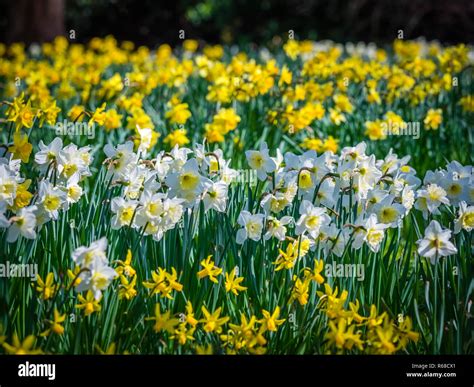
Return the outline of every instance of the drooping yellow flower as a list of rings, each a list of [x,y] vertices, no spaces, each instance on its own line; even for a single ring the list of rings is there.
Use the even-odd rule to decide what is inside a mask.
[[[44,281],[38,273],[36,281],[37,282],[36,291],[41,294],[40,295],[43,300],[47,300],[53,297],[58,289],[60,285],[55,285],[54,282],[54,275],[52,272],[48,273]]]
[[[426,116],[424,120],[425,128],[425,129],[429,130],[431,129],[435,130],[438,129],[441,124],[443,120],[442,114],[442,110],[440,109],[429,109]]]
[[[328,324],[330,329],[330,331],[326,334],[326,338],[330,344],[336,346],[339,350],[346,349],[351,350],[355,345],[359,350],[363,350],[363,344],[359,333],[354,332],[356,327],[353,325],[347,326],[347,322],[345,318],[339,318],[336,324],[335,320],[330,320]]]
[[[10,206],[12,210],[16,211],[21,208],[28,206],[33,196],[33,194],[28,191],[28,187],[29,188],[31,184],[31,180],[27,179],[22,183],[18,184],[16,188],[16,196],[14,200],[13,206]]]
[[[71,280],[71,284],[68,286],[73,286],[75,287],[79,285],[79,284],[82,280],[80,277],[81,270],[80,266],[76,266],[75,265],[74,270],[68,269],[67,271],[67,275],[70,280]]]
[[[177,281],[178,274],[174,268],[171,269],[171,274],[162,268],[158,268],[158,269],[152,272],[152,280],[143,282],[143,286],[144,286],[150,290],[150,296],[158,294],[162,297],[173,299],[172,295],[173,290],[181,292],[184,286]]]
[[[365,123],[366,129],[365,134],[372,140],[382,140],[386,138],[386,132],[384,129],[383,125],[383,121],[379,120],[375,120],[377,121],[368,121]]]
[[[28,136],[19,132],[15,132],[13,136],[13,145],[8,148],[8,151],[13,154],[13,159],[21,159],[21,162],[28,163],[30,155],[32,151],[33,146],[28,141]]]
[[[119,260],[115,261],[117,262],[119,266],[115,269],[118,274],[120,275],[124,275],[132,277],[136,274],[136,270],[133,268],[131,263],[132,261],[132,253],[130,249],[128,249],[125,261]]]
[[[119,299],[123,299],[130,300],[136,296],[137,294],[137,290],[135,289],[137,278],[136,274],[130,279],[129,279],[123,275],[120,275],[121,286],[120,284],[118,293],[119,295]]]
[[[220,275],[222,273],[222,269],[217,267],[216,268],[214,261],[211,259],[213,255],[209,255],[206,259],[201,261],[201,265],[203,269],[197,273],[199,279],[202,279],[208,276],[210,280],[215,283],[218,283],[218,279],[216,277]]]
[[[212,355],[213,353],[213,348],[211,344],[207,344],[209,345],[196,345],[195,350],[197,355]]]
[[[236,277],[236,273],[237,267],[235,267],[230,273],[225,273],[225,286],[226,292],[231,292],[237,296],[239,291],[244,291],[248,288],[240,285],[240,283],[245,279],[242,277]]]
[[[293,279],[294,283],[291,292],[289,303],[292,303],[296,299],[300,305],[306,305],[308,301],[309,296],[310,280],[306,278],[302,280],[295,275],[294,274]]]
[[[118,129],[121,125],[121,121],[123,116],[119,114],[118,113],[116,109],[110,109],[105,112],[105,118],[104,125],[106,130],[109,131],[114,129]]]
[[[9,107],[6,113],[7,115],[7,121],[14,122],[15,124],[15,130],[17,133],[21,127],[32,128],[36,114],[35,110],[32,109],[30,99],[25,105],[24,100],[24,94],[22,93],[21,95],[15,98],[13,102]]]
[[[318,260],[315,260],[314,265],[314,269],[312,270],[308,268],[305,268],[304,273],[305,277],[319,284],[320,284],[324,283],[324,279],[320,273],[323,271],[324,267],[324,263],[322,259]]]
[[[193,327],[188,328],[185,323],[180,323],[178,329],[175,329],[174,334],[169,338],[172,339],[177,339],[180,345],[184,345],[189,341],[194,341],[195,339],[193,335],[194,335],[195,328]]]
[[[171,109],[165,113],[165,118],[169,120],[169,122],[173,124],[184,125],[191,116],[191,113],[189,109],[189,105],[186,103],[178,103],[180,104],[176,104],[172,105]]]
[[[172,148],[177,145],[180,147],[182,147],[190,143],[190,141],[187,136],[187,131],[184,129],[177,129],[167,135],[164,140],[163,140],[165,144],[170,144],[168,145]]]
[[[34,349],[34,345],[37,338],[33,335],[29,335],[21,342],[16,332],[14,332],[12,340],[12,344],[3,343],[3,347],[4,347],[8,354],[19,355],[35,355],[43,353],[41,349]]]
[[[101,126],[103,126],[105,122],[106,118],[105,107],[106,109],[106,103],[104,102],[100,107],[96,108],[96,109],[92,114],[89,121],[89,125],[91,125],[95,123]]]
[[[94,294],[91,290],[88,290],[85,297],[80,294],[78,296],[79,303],[75,306],[78,309],[83,309],[84,311],[85,316],[89,316],[95,312],[99,312],[101,309],[100,303],[100,299],[98,300],[95,299]]]
[[[277,331],[277,327],[281,325],[286,320],[284,319],[278,319],[278,318],[280,314],[280,308],[278,305],[272,313],[266,310],[262,310],[263,318],[258,321],[262,324],[262,328],[266,331],[273,331],[271,332]]]
[[[58,311],[56,307],[54,310],[54,315],[53,320],[49,320],[47,321],[49,325],[50,325],[48,329],[41,333],[41,336],[47,336],[51,333],[57,334],[58,335],[62,335],[64,332],[64,327],[60,324],[64,322],[66,318],[66,314],[61,315]]]
[[[155,308],[155,317],[146,317],[145,320],[150,321],[156,321],[153,328],[155,332],[165,331],[171,334],[175,333],[175,327],[179,324],[179,320],[171,317],[171,313],[172,312],[168,311],[163,314],[161,312],[159,303],[156,303]]]
[[[201,309],[205,317],[199,321],[203,324],[203,330],[209,333],[211,332],[222,333],[222,327],[229,319],[229,317],[220,317],[221,310],[222,308],[220,307],[211,314],[204,305]]]
[[[193,307],[191,301],[187,301],[185,309],[186,309],[186,313],[185,316],[186,322],[194,327],[195,326],[198,324],[198,320],[194,317]]]

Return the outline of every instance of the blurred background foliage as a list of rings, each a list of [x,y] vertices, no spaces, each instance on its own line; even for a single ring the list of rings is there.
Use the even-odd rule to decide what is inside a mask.
[[[43,41],[71,30],[75,31],[77,41],[84,42],[95,36],[115,35],[119,40],[131,40],[137,43],[153,46],[164,42],[175,44],[179,42],[179,30],[184,30],[187,38],[201,39],[209,42],[240,43],[267,43],[277,36],[286,38],[289,30],[294,30],[296,38],[329,39],[340,41],[373,41],[377,43],[391,42],[401,28],[408,39],[424,36],[429,40],[437,39],[447,43],[474,42],[474,0],[468,0],[326,0],[181,0],[177,1],[147,0],[0,0],[0,41]]]

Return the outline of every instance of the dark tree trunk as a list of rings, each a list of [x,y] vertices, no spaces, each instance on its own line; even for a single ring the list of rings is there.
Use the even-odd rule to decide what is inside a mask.
[[[64,16],[65,0],[13,0],[10,5],[10,10],[8,32],[8,41],[13,42],[21,41],[28,43],[49,41],[60,35],[65,35]]]

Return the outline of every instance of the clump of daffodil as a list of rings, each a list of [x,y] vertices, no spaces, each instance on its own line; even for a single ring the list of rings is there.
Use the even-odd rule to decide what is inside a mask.
[[[285,251],[279,249],[279,255],[274,263],[276,266],[275,271],[278,271],[284,269],[288,270],[294,267],[295,264],[298,259],[304,257],[308,253],[310,246],[310,239],[304,237],[289,243]]]
[[[219,335],[227,354],[240,354],[244,353],[255,354],[264,354],[266,351],[267,340],[264,336],[265,329],[253,314],[249,319],[243,314],[241,314],[241,320],[240,325],[230,323],[229,328],[226,333]]]
[[[323,260],[315,260],[314,269],[306,268],[303,269],[303,278],[300,278],[296,275],[293,276],[293,285],[289,302],[291,303],[296,300],[298,301],[301,306],[308,304],[309,294],[312,281],[313,282],[320,284],[324,283],[324,279],[320,273],[323,271],[324,265]]]
[[[18,132],[20,128],[24,127],[27,128],[32,128],[37,112],[31,106],[31,100],[27,100],[26,104],[24,100],[25,96],[23,92],[22,94],[14,99],[13,102],[8,105],[8,108],[6,113],[7,117],[7,121],[15,123],[15,131]]]
[[[166,269],[160,268],[152,272],[152,280],[143,282],[143,286],[150,290],[150,296],[158,294],[162,297],[173,299],[172,295],[171,295],[173,291],[181,292],[183,289],[183,285],[178,282],[178,276],[175,268],[171,268],[171,273],[167,272]]]
[[[241,119],[232,108],[224,109],[219,110],[216,115],[214,115],[212,123],[205,125],[206,137],[209,143],[219,142],[223,142],[225,135],[236,128]]]

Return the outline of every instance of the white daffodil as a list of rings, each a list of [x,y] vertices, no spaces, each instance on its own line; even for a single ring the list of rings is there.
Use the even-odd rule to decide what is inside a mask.
[[[91,268],[94,263],[98,261],[101,263],[106,264],[107,262],[107,258],[106,254],[107,248],[107,239],[104,237],[91,243],[89,247],[81,246],[75,249],[72,254],[72,259],[76,265],[82,268]]]
[[[13,175],[7,165],[3,164],[0,164],[0,202],[3,201],[7,203],[8,205],[12,205],[15,197],[16,197],[16,192],[18,184],[15,175]]]
[[[465,177],[460,179],[455,173],[449,173],[440,180],[440,186],[446,191],[446,195],[449,200],[449,203],[456,206],[462,201],[468,200],[468,190],[469,182],[470,178]]]
[[[157,173],[157,175],[160,181],[164,181],[164,180],[170,169],[170,166],[173,160],[171,155],[166,153],[162,150],[157,156],[154,163],[154,167]]]
[[[256,170],[258,179],[263,181],[267,178],[267,174],[271,173],[275,171],[277,166],[275,162],[269,155],[267,144],[265,142],[260,145],[260,150],[250,150],[245,152],[246,157],[249,165],[252,169]]]
[[[57,160],[59,154],[62,149],[63,145],[62,138],[56,137],[49,145],[45,145],[41,139],[39,145],[40,151],[35,154],[35,161],[38,166],[41,173],[45,173],[48,168],[49,168],[51,163]]]
[[[111,210],[114,214],[111,220],[111,229],[118,229],[124,226],[132,226],[132,222],[135,211],[137,207],[137,201],[133,200],[126,200],[121,197],[114,197],[111,202]]]
[[[293,222],[293,218],[290,216],[284,216],[280,219],[270,216],[267,220],[267,230],[264,235],[264,239],[267,240],[273,237],[281,241],[285,240],[287,229],[285,226]]]
[[[447,229],[443,230],[440,224],[434,219],[425,230],[424,238],[417,241],[418,249],[418,254],[423,257],[429,258],[433,264],[441,257],[452,255],[457,253],[456,247],[450,242],[451,234],[451,230]]]
[[[166,198],[166,195],[162,193],[153,193],[149,191],[144,191],[139,201],[140,205],[139,209],[136,214],[136,222],[139,227],[143,226],[147,223],[157,223],[161,221],[161,218],[164,212],[164,205],[162,200]]]
[[[212,183],[206,190],[203,197],[203,200],[205,211],[207,211],[211,208],[219,212],[225,212],[227,203],[227,199],[228,187],[226,183],[222,181],[214,183]]]
[[[472,165],[465,166],[461,165],[458,161],[452,161],[447,165],[446,170],[447,168],[447,173],[452,175],[457,179],[471,178],[474,173],[474,170]]]
[[[368,212],[372,212],[373,207],[381,202],[388,195],[387,191],[383,190],[379,188],[373,188],[375,189],[369,191],[367,195],[366,204],[366,211]]]
[[[111,161],[108,168],[109,174],[111,174],[117,179],[121,179],[127,176],[132,168],[136,165],[137,159],[137,155],[133,151],[134,146],[133,142],[129,141],[124,144],[119,145],[115,148],[109,144],[105,145],[104,150],[105,153],[110,160]]]
[[[321,244],[322,245],[324,252],[327,257],[330,253],[334,253],[336,256],[341,257],[345,250],[346,245],[349,239],[348,231],[344,229],[339,229],[334,223],[330,225],[322,227],[321,232],[324,235],[324,239]],[[321,241],[321,234],[320,238]]]
[[[331,222],[331,218],[328,215],[325,208],[315,207],[311,202],[307,200],[303,200],[300,206],[299,212],[301,216],[296,223],[296,227],[295,231],[298,236],[306,232],[313,238],[316,239],[318,236],[321,227],[327,225]]]
[[[61,177],[65,178],[67,180],[73,176],[77,174],[80,176],[86,170],[87,166],[80,152],[75,144],[69,144],[60,151],[57,158],[57,169]]]
[[[8,231],[7,238],[7,242],[12,243],[16,241],[20,235],[28,239],[32,239],[36,238],[36,233],[35,229],[36,225],[36,219],[35,212],[37,208],[36,206],[31,206],[22,208],[18,211],[16,215],[9,220],[10,224]]]
[[[78,184],[79,180],[79,175],[75,175],[69,179],[66,183],[65,187],[62,188],[63,190],[66,194],[66,199],[68,203],[77,203],[80,199],[83,193],[83,191],[82,187]]]
[[[184,193],[189,192],[197,193],[201,187],[201,181],[202,177],[199,173],[199,169],[197,161],[194,159],[190,159],[183,165],[180,171],[170,174],[166,177],[165,181],[168,186],[177,193],[177,197]]]
[[[287,206],[291,205],[286,196],[282,192],[278,192],[274,195],[272,194],[268,194],[264,196],[260,203],[261,206],[264,210],[266,214],[274,213],[276,214],[284,210]]]
[[[101,298],[103,292],[109,285],[114,278],[118,277],[118,273],[112,268],[107,264],[107,259],[104,260],[100,259],[96,259],[92,261],[91,265],[85,271],[81,273],[79,277],[81,280],[76,288],[77,291],[79,292],[91,290],[94,294],[94,298],[97,300]]]
[[[357,166],[356,173],[353,185],[356,189],[357,196],[362,199],[365,199],[369,190],[373,189],[375,185],[379,180],[382,176],[382,172],[376,167],[376,160],[374,155],[372,155],[361,161]]]
[[[352,168],[354,168],[356,164],[360,162],[367,157],[365,153],[367,146],[365,142],[362,142],[354,147],[344,147],[341,152],[341,159],[342,163],[352,164]]]
[[[222,181],[229,185],[230,184],[238,178],[239,174],[237,170],[230,168],[230,160],[226,161],[224,160],[220,166],[220,177],[221,181]]]
[[[38,203],[49,215],[52,219],[56,220],[59,214],[59,210],[64,207],[67,203],[67,195],[61,188],[53,186],[50,182],[46,180],[42,180],[39,185],[38,199]]]
[[[174,227],[180,220],[183,215],[184,211],[184,207],[183,206],[184,200],[179,198],[167,198],[164,202],[164,210],[166,215],[165,218],[165,223],[170,227]]]
[[[339,195],[338,188],[336,191],[336,183],[331,179],[325,179],[320,185],[316,195],[316,202],[326,207],[331,208],[334,206],[338,195]]]
[[[378,252],[380,248],[381,243],[385,236],[385,229],[388,228],[388,225],[378,222],[376,214],[371,214],[368,219],[363,222],[359,221],[360,226],[356,225],[356,231],[353,237],[353,247],[356,249],[360,248],[364,242],[366,243],[373,252]]]
[[[145,156],[148,151],[151,147],[153,130],[149,128],[141,128],[137,125],[136,129],[137,129],[138,136],[139,140],[138,152]]]
[[[457,234],[463,229],[470,233],[474,227],[474,206],[468,206],[466,202],[461,202],[459,206],[458,214],[458,218],[454,221],[454,233]]]
[[[449,200],[446,192],[443,188],[438,185],[433,183],[428,185],[425,189],[421,189],[417,191],[417,198],[415,204],[415,208],[422,211],[425,219],[427,218],[429,213],[436,215],[440,214],[438,207],[442,204],[449,205]]]
[[[125,197],[131,199],[139,199],[141,193],[147,181],[154,176],[155,172],[147,168],[143,165],[135,165],[129,172],[125,178],[124,176],[124,181],[126,182],[124,192],[123,192]]]
[[[406,185],[403,189],[401,196],[402,205],[405,207],[406,213],[406,214],[412,209],[415,202],[415,193],[411,186]]]
[[[405,207],[400,204],[394,202],[394,198],[393,195],[388,195],[374,206],[371,212],[377,215],[377,219],[382,223],[389,225],[389,227],[395,228],[400,226],[400,222],[402,218],[405,213]]]
[[[406,165],[410,159],[410,156],[406,156],[401,159],[398,158],[397,154],[393,153],[393,149],[391,148],[388,153],[384,159],[377,162],[377,168],[381,170],[383,174],[388,175],[392,175],[400,168]]]
[[[323,177],[330,171],[326,164],[326,155],[322,155],[318,157],[315,151],[310,150],[306,152],[301,156],[297,156],[289,152],[285,156],[286,169],[289,173],[290,176],[294,176],[299,189],[303,194],[307,193],[311,195],[315,188],[320,182]]]
[[[262,235],[264,214],[256,214],[254,215],[249,212],[244,210],[240,214],[238,220],[238,224],[243,227],[237,231],[236,242],[239,244],[243,244],[247,238],[255,241],[259,241]]]
[[[177,172],[182,169],[182,168],[187,161],[188,159],[188,155],[192,153],[192,150],[191,150],[187,148],[181,148],[177,145],[171,150],[170,154],[171,158],[170,167],[170,171],[173,172]]]

